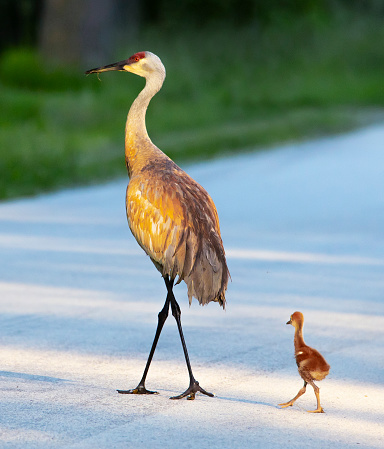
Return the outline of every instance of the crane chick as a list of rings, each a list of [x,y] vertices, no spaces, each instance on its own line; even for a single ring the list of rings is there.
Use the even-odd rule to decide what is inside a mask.
[[[135,54],[126,60],[89,70],[85,74],[113,71],[129,72],[146,78],[146,84],[133,103],[128,114],[125,130],[125,157],[129,178],[126,194],[126,210],[129,227],[136,240],[149,257],[164,279],[167,292],[164,308],[159,312],[157,330],[142,378],[135,389],[117,391],[123,394],[152,394],[157,392],[146,390],[145,382],[161,331],[168,315],[170,306],[177,324],[189,375],[189,386],[185,392],[172,398],[177,400],[188,395],[188,399],[194,399],[197,392],[213,396],[202,388],[193,375],[181,324],[181,312],[173,292],[174,285],[184,280],[187,285],[189,301],[194,297],[203,305],[213,301],[217,302],[224,308],[226,301],[225,297],[229,276],[224,249],[220,233],[219,220],[214,202],[206,191],[157,147],[152,142],[147,132],[145,121],[146,111],[151,99],[161,88],[167,72],[159,57],[147,50]]]
[[[288,402],[279,404],[283,408],[293,405],[296,400],[306,392],[306,387],[308,383],[313,387],[317,402],[317,408],[307,412],[314,413],[324,413],[324,411],[320,404],[320,399],[319,388],[315,385],[314,380],[319,381],[324,379],[329,374],[330,366],[318,351],[306,345],[303,338],[303,331],[304,317],[301,312],[297,311],[291,315],[290,320],[285,324],[292,324],[295,328],[294,341],[295,357],[299,373],[304,381],[304,386],[301,388],[296,396]]]

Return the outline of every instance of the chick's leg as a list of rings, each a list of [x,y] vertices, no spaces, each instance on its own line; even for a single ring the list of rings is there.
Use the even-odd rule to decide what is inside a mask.
[[[307,412],[312,413],[325,413],[323,409],[320,404],[320,399],[319,388],[313,383],[315,382],[310,382],[314,390],[315,395],[317,400],[317,409],[315,410],[310,410]]]
[[[305,380],[304,385],[301,389],[300,389],[298,393],[294,398],[289,401],[285,403],[278,404],[280,407],[285,408],[289,406],[292,406],[296,400],[306,392],[306,389],[307,383]]]

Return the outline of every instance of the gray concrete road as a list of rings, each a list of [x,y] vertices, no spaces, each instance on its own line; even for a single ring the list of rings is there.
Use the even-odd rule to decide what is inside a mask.
[[[188,377],[173,316],[168,317],[146,384],[161,394],[147,397],[117,395],[116,388],[134,388],[141,376],[166,292],[161,277],[132,237],[126,224],[124,200],[126,180],[0,204],[0,448],[176,448],[352,448],[384,448],[384,128],[377,126],[345,135],[290,146],[266,152],[252,153],[186,167],[187,171],[209,191],[217,206],[232,279],[227,295],[228,305],[225,313],[216,303],[201,308],[195,300],[189,309],[184,284],[174,290],[181,306],[185,335],[195,375],[203,387],[217,395],[214,399],[199,395],[195,401],[169,401],[169,396],[180,393],[187,387]],[[284,324],[296,309],[305,313],[304,335],[307,343],[321,351],[332,367],[329,376],[319,384],[325,415],[305,413],[316,406],[312,388],[289,409],[278,409],[277,404],[293,397],[302,385],[293,356],[293,328]]]

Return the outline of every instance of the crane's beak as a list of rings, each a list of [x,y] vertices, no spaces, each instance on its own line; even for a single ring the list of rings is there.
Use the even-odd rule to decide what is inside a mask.
[[[95,73],[99,73],[109,71],[126,71],[126,69],[129,65],[127,60],[123,60],[115,63],[100,67],[89,70],[88,70],[84,73],[87,75]]]
[[[292,324],[292,320],[291,319],[285,324],[289,325],[287,324]]]

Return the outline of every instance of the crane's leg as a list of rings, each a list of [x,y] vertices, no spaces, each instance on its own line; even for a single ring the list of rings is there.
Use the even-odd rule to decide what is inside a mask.
[[[154,340],[152,346],[144,371],[142,378],[138,385],[135,389],[125,390],[116,390],[121,394],[159,394],[155,391],[150,391],[145,388],[145,382],[152,359],[164,324],[168,316],[169,311],[169,307],[171,299],[169,292],[168,291],[165,303],[163,309],[159,312],[158,317],[158,324]]]
[[[317,409],[315,410],[310,410],[307,412],[312,413],[325,413],[323,409],[320,404],[320,399],[319,388],[315,385],[313,381],[309,382],[312,387],[313,387],[317,401]]]
[[[304,381],[304,386],[300,389],[298,393],[294,398],[289,401],[285,403],[277,404],[281,407],[284,408],[290,406],[292,406],[296,400],[306,392],[307,381]]]
[[[208,396],[213,397],[214,395],[204,390],[195,379],[193,375],[191,366],[186,345],[183,334],[181,323],[181,311],[173,293],[173,280],[170,280],[168,276],[164,278],[170,299],[172,314],[175,318],[178,328],[183,349],[188,370],[190,380],[190,384],[187,390],[183,393],[177,396],[171,397],[171,399],[180,399],[188,396],[187,399],[191,400],[195,399],[195,395],[198,391]]]

